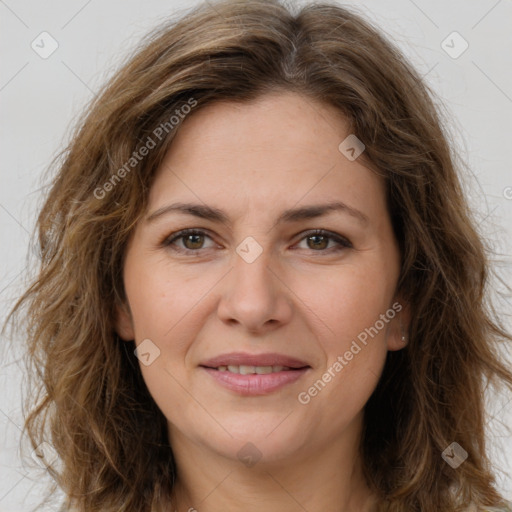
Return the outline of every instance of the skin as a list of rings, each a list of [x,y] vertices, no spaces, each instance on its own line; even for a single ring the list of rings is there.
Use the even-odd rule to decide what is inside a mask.
[[[399,322],[408,325],[408,308],[395,293],[401,259],[386,206],[384,182],[363,163],[364,155],[351,162],[337,148],[350,132],[341,114],[330,106],[293,93],[272,93],[250,103],[217,102],[187,116],[153,181],[146,215],[134,229],[127,250],[124,271],[127,304],[118,310],[117,331],[124,340],[151,340],[161,353],[150,365],[139,364],[148,389],[168,421],[168,430],[178,469],[175,499],[177,511],[221,512],[227,510],[265,511],[369,511],[374,499],[362,476],[358,449],[363,417],[363,408],[378,383],[388,351],[404,348]],[[241,396],[222,387],[198,365],[206,359],[233,351],[254,353],[277,352],[304,360],[312,367],[300,380],[265,396]],[[307,405],[296,398],[318,380],[365,328],[373,325],[398,300],[404,309],[385,325]],[[280,224],[275,221],[284,209],[336,201],[343,201],[368,217],[366,225],[345,212],[332,212],[318,218]],[[223,224],[182,213],[169,213],[147,220],[155,211],[176,201],[204,204],[223,210],[231,220]],[[250,264],[235,250],[249,236],[257,241],[263,252]],[[353,247],[342,247],[332,238],[316,239],[302,233],[318,227],[347,238]],[[240,461],[236,453],[250,441],[262,457],[251,468]],[[206,236],[178,238],[169,246],[163,242],[186,227],[206,230]]]

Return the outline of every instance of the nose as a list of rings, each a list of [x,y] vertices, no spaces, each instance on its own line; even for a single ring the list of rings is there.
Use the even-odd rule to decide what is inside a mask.
[[[224,322],[234,325],[238,325],[245,330],[254,334],[264,334],[289,322],[293,313],[291,297],[294,295],[284,282],[283,274],[270,259],[268,250],[264,250],[252,263],[237,254],[234,258],[234,266],[222,284],[221,298],[218,307],[219,318]]]

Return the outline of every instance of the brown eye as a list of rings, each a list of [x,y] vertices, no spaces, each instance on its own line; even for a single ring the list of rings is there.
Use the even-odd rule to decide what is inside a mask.
[[[329,240],[328,237],[327,237],[320,235],[312,235],[307,237],[308,242],[313,241],[313,244],[310,244],[310,248],[315,249],[323,249],[327,248]]]
[[[304,237],[300,240],[306,240],[307,248],[317,252],[331,252],[331,250],[335,251],[353,247],[349,240],[334,233],[319,229],[306,233]],[[334,247],[328,247],[330,241],[334,241]]]
[[[189,234],[181,237],[183,241],[184,246],[188,249],[199,249],[204,241],[203,238],[204,236],[200,234]]]
[[[163,245],[179,252],[197,252],[202,249],[205,249],[204,245],[205,239],[212,239],[204,231],[192,229],[183,230],[164,240]],[[181,244],[176,243],[181,241]],[[205,248],[211,248],[210,246]]]

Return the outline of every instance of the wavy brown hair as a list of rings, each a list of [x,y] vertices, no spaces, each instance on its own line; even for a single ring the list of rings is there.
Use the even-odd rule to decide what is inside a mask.
[[[147,37],[93,100],[63,154],[53,163],[57,170],[37,221],[41,262],[32,284],[16,305],[14,312],[25,319],[32,393],[25,427],[34,448],[46,439],[60,456],[60,466],[51,465],[49,470],[74,510],[85,512],[151,511],[171,495],[177,471],[167,437],[166,420],[147,390],[131,345],[120,341],[114,329],[115,307],[125,301],[122,272],[127,239],[145,209],[152,178],[182,121],[157,141],[154,131],[193,99],[196,111],[218,100],[247,102],[273,91],[295,92],[312,101],[321,101],[338,109],[367,148],[361,158],[385,179],[389,212],[401,252],[401,271],[397,288],[412,310],[407,348],[389,353],[382,376],[367,405],[361,449],[366,480],[380,498],[379,510],[394,512],[451,512],[465,509],[471,502],[479,506],[502,504],[485,444],[486,415],[484,397],[488,384],[512,386],[511,368],[500,359],[500,345],[512,338],[500,322],[490,297],[491,254],[464,197],[460,171],[465,165],[456,153],[430,89],[393,44],[358,11],[327,3],[307,4],[296,10],[276,0],[225,1],[198,7],[165,23]],[[468,452],[468,459],[455,470],[443,460],[440,453],[455,440]],[[156,145],[119,179],[119,171],[150,138]]]

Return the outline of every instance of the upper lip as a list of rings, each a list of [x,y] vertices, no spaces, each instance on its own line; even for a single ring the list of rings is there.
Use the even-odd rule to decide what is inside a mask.
[[[232,352],[234,353],[223,354],[212,358],[202,362],[200,365],[205,367],[216,368],[220,366],[227,366],[231,365],[238,366],[242,365],[251,366],[282,366],[292,368],[299,368],[308,367],[309,365],[305,362],[296,358],[281,354],[275,353],[251,354],[240,352]]]

